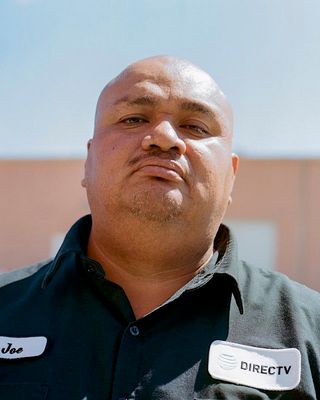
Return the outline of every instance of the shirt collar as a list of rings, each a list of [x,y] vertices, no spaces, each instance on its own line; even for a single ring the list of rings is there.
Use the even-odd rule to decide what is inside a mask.
[[[78,220],[71,228],[68,232],[58,252],[53,260],[51,265],[42,283],[42,288],[46,288],[52,279],[59,269],[65,259],[69,257],[71,254],[80,256],[81,258],[86,259],[89,261],[91,260],[85,256],[86,252],[87,245],[92,224],[92,220],[91,215],[86,215]]]
[[[175,293],[167,302],[171,301],[179,296],[186,291],[191,291],[204,286],[215,276],[219,275],[225,279],[225,283],[232,292],[241,315],[244,311],[242,297],[239,284],[240,280],[241,267],[238,260],[237,251],[237,245],[236,240],[233,234],[227,226],[221,224],[216,235],[214,242],[214,246],[215,252],[210,260],[197,274],[197,275]]]
[[[215,238],[214,245],[215,249],[219,252],[219,256],[214,268],[214,273],[220,274],[224,274],[230,276],[233,280],[232,291],[234,296],[240,313],[243,314],[244,312],[243,301],[240,289],[240,276],[242,268],[239,262],[238,255],[237,241],[231,230],[225,225],[221,224],[219,228],[218,232]]]
[[[237,245],[234,236],[228,227],[221,224],[214,241],[214,247],[216,252],[206,266],[188,283],[184,289],[191,290],[203,285],[212,278],[214,274],[223,274],[231,279],[231,289],[236,301],[238,307],[241,314],[243,314],[243,303],[241,293],[239,287],[239,275],[240,271],[237,253]],[[66,258],[73,254],[79,256],[86,264],[94,264],[101,272],[103,270],[99,263],[86,257],[86,253],[87,245],[92,224],[92,220],[91,215],[86,215],[77,221],[71,228],[67,234],[42,283],[44,289],[50,282]]]

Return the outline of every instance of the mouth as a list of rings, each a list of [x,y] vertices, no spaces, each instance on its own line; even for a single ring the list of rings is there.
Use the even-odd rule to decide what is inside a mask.
[[[185,173],[182,167],[176,162],[172,160],[168,160],[156,158],[153,157],[144,159],[137,163],[134,173],[138,173],[148,177],[155,178],[159,180],[166,180],[174,182],[184,182]]]

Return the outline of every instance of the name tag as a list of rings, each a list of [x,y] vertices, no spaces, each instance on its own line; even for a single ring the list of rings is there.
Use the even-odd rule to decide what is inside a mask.
[[[298,349],[293,348],[283,349],[270,349],[248,346],[222,341],[215,341],[210,345],[208,371],[213,378],[265,390],[282,391],[294,389],[300,383],[301,369],[301,355]]]
[[[41,355],[44,351],[46,347],[47,342],[47,338],[41,336],[37,337],[27,337],[21,338],[0,336],[0,359],[14,359],[30,357],[35,357]]]

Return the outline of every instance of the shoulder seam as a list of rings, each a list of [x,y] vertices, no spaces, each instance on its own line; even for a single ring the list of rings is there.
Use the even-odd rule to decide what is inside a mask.
[[[6,272],[0,274],[0,289],[12,283],[14,283],[22,280],[26,278],[30,277],[36,273],[42,268],[49,264],[52,260],[53,259],[48,259],[38,263],[19,268],[12,271]]]

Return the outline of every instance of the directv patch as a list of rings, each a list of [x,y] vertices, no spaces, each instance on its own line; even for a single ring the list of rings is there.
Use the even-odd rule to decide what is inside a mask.
[[[281,391],[294,389],[300,383],[301,367],[301,356],[300,351],[294,348],[282,349],[271,349],[249,346],[223,341],[215,341],[210,345],[208,370],[211,376],[216,379],[252,387],[265,390]]]

